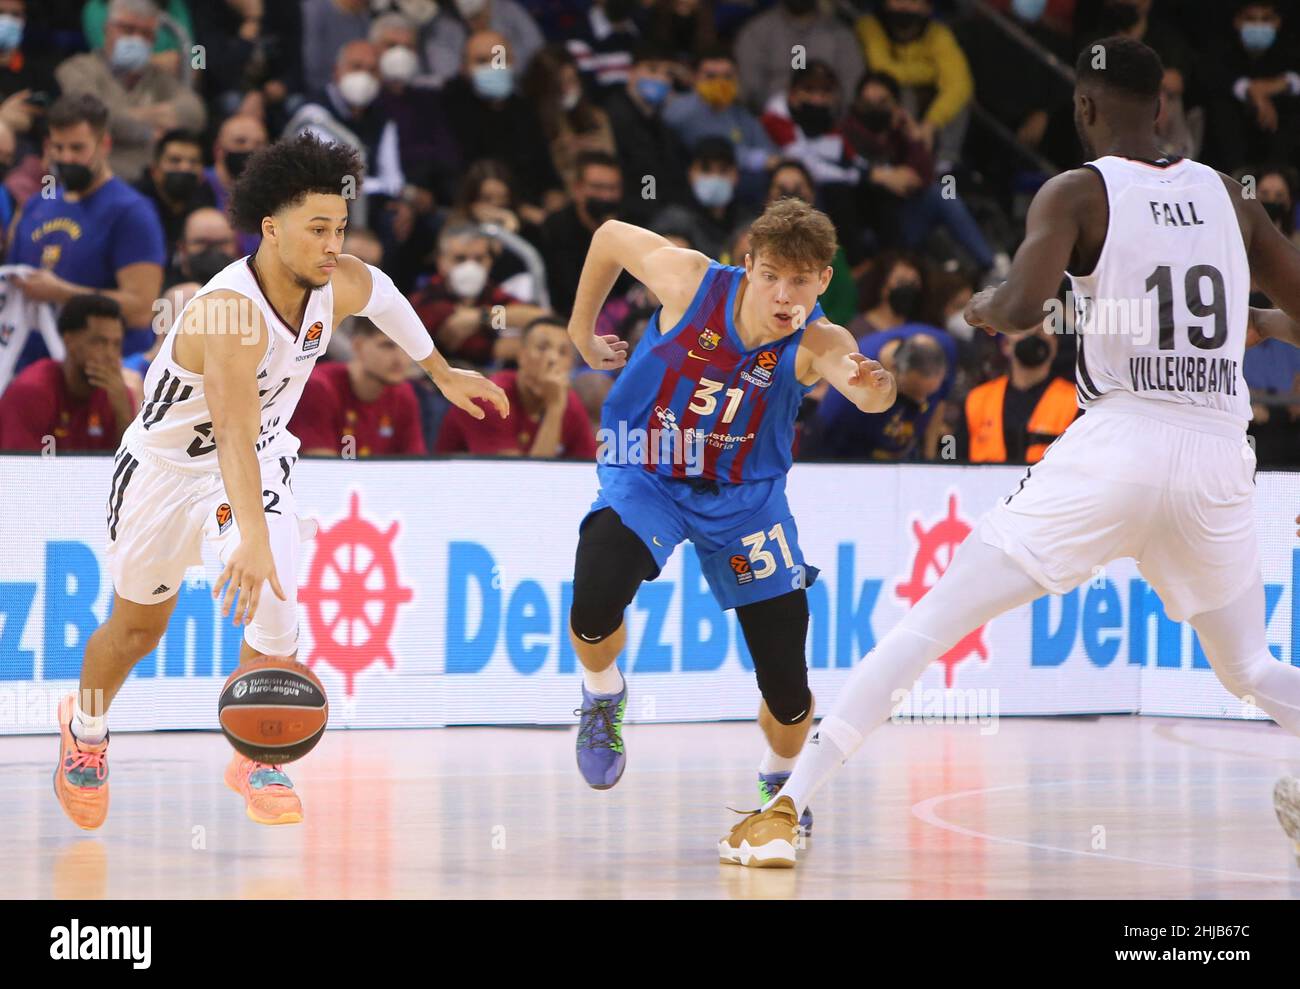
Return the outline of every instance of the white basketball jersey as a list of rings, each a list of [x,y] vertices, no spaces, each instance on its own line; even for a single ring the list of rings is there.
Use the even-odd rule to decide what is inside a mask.
[[[266,299],[247,256],[226,267],[202,287],[173,323],[147,373],[144,384],[144,403],[122,439],[133,449],[141,449],[183,468],[198,471],[219,471],[211,416],[204,393],[202,376],[177,365],[173,349],[178,332],[196,328],[212,332],[221,318],[230,326],[247,325],[249,303],[258,306],[270,336],[257,370],[261,422],[255,450],[261,461],[296,455],[300,443],[287,427],[317,359],[325,353],[333,328],[333,296],[331,283],[311,291],[300,327],[289,327]],[[209,294],[217,290],[230,290],[250,301],[209,302],[200,321],[186,315]]]
[[[1109,207],[1109,220],[1103,248],[1092,274],[1070,277],[1074,295],[1078,354],[1076,372],[1079,404],[1086,409],[1107,393],[1122,391],[1153,401],[1193,407],[1211,416],[1247,423],[1252,415],[1242,372],[1251,278],[1237,215],[1220,175],[1207,166],[1186,158],[1162,165],[1108,155],[1087,164],[1103,178]]]

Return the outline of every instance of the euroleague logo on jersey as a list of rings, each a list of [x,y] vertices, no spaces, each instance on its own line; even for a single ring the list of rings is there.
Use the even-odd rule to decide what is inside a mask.
[[[231,507],[228,503],[223,502],[217,508],[215,512],[215,516],[218,526],[218,534],[224,534],[230,526],[233,519],[233,515]]]
[[[310,326],[306,332],[303,347],[303,352],[306,353],[319,349],[323,333],[323,322],[317,321]]]
[[[706,327],[700,334],[697,341],[702,348],[709,351],[715,350],[720,342],[721,338],[720,334]]]
[[[729,564],[735,575],[738,584],[745,584],[754,580],[754,574],[747,556],[738,554],[730,557]]]
[[[742,379],[760,388],[768,388],[772,383],[774,372],[780,362],[780,356],[776,351],[764,350],[757,355],[751,368],[740,373]]]

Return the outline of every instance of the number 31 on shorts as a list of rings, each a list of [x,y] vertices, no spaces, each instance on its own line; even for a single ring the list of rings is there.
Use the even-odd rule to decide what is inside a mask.
[[[781,522],[765,532],[760,531],[742,538],[741,542],[749,551],[749,557],[755,579],[763,579],[772,575],[777,569],[774,554],[769,550],[764,548],[769,538],[776,542],[780,550],[786,570],[794,568],[794,562]]]

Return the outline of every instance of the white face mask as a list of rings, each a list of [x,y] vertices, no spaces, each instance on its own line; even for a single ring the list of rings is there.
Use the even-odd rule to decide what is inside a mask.
[[[338,81],[338,88],[344,100],[352,107],[361,108],[368,106],[375,99],[379,92],[380,86],[379,80],[369,72],[361,71],[354,71],[346,74]]]
[[[454,294],[464,299],[472,299],[477,297],[483,289],[487,281],[488,270],[478,262],[468,259],[455,265],[448,273],[447,279],[449,287]]]
[[[386,50],[379,60],[379,70],[381,78],[385,81],[390,82],[408,83],[417,73],[419,66],[418,56],[410,49],[402,46],[393,46]]]

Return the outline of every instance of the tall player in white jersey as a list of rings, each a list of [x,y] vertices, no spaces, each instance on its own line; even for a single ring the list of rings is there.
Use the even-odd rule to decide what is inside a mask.
[[[487,400],[504,419],[509,410],[505,393],[478,373],[450,369],[414,311],[382,271],[340,252],[348,215],[347,195],[361,189],[363,169],[354,150],[305,136],[269,146],[252,157],[231,194],[231,211],[236,227],[263,237],[255,254],[229,265],[200,290],[174,322],[145,378],[145,403],[123,436],[115,461],[107,512],[107,560],[114,588],[112,615],[88,640],[78,693],[60,704],[61,748],[54,789],[66,814],[84,830],[102,825],[109,805],[107,708],[135,664],[155,648],[166,629],[185,570],[201,563],[202,541],[214,542],[224,568],[214,588],[226,615],[238,591],[232,620],[245,628],[240,664],[266,657],[297,657],[297,582],[300,540],[311,527],[297,518],[290,477],[300,443],[286,428],[306,383],[338,320],[353,313],[366,316],[416,360],[451,402],[479,419],[486,414],[473,400]],[[303,818],[300,801],[283,771],[234,755],[225,782],[244,797],[249,818],[265,824],[295,823]]]
[[[1139,42],[1114,36],[1084,49],[1076,66],[1075,121],[1090,163],[1049,180],[1036,195],[1028,213],[1026,235],[1004,285],[978,293],[965,311],[968,322],[991,333],[1024,334],[1041,326],[1064,271],[1071,277],[1078,315],[1078,403],[1086,410],[960,546],[942,577],[854,670],[778,797],[741,822],[718,846],[721,859],[749,865],[794,866],[794,827],[803,808],[933,662],[973,629],[1046,593],[1067,593],[1112,559],[1131,556],[1160,596],[1171,619],[1191,622],[1218,677],[1237,697],[1248,697],[1286,729],[1300,735],[1300,670],[1273,658],[1267,647],[1253,508],[1255,457],[1244,433],[1251,414],[1241,366],[1249,332],[1289,335],[1300,312],[1300,254],[1274,227],[1262,207],[1235,181],[1195,161],[1162,157],[1153,132],[1163,70],[1157,54]],[[1280,818],[1295,840],[1300,811],[1294,781],[1282,780],[1274,792]],[[1248,308],[1251,276],[1284,313],[1262,313]]]

